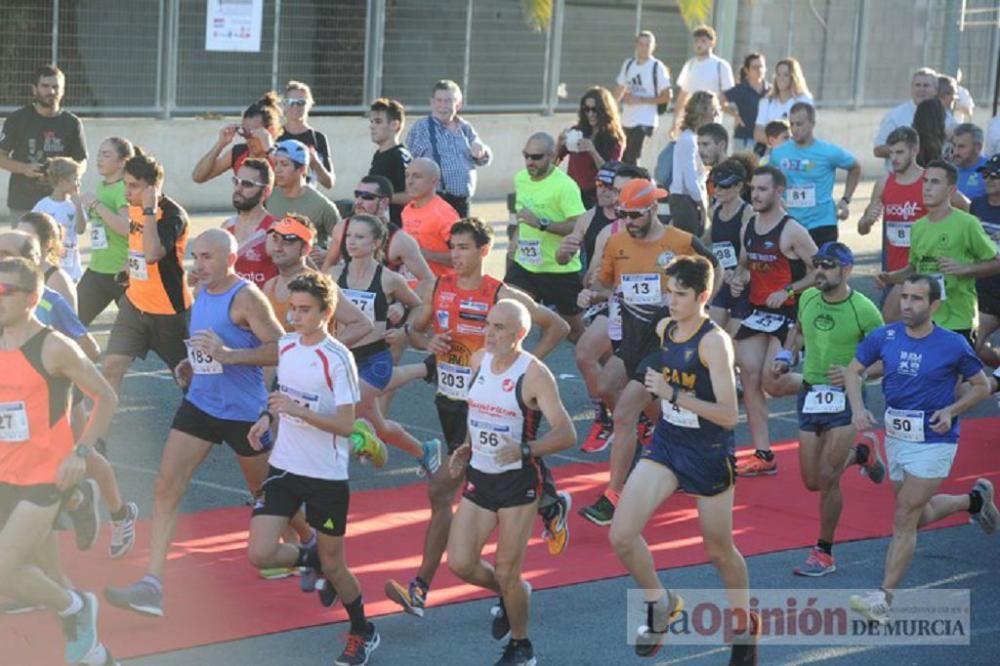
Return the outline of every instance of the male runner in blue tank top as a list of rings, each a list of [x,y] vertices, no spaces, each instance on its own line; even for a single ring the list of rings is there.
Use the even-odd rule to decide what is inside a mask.
[[[896,494],[893,536],[888,549],[881,588],[863,596],[851,596],[850,607],[870,621],[887,624],[893,599],[914,554],[918,528],[965,510],[987,535],[996,532],[998,517],[993,485],[988,479],[977,479],[968,494],[954,495],[936,494],[949,472],[958,448],[959,416],[990,395],[982,364],[963,335],[936,325],[932,319],[942,300],[940,284],[933,276],[917,273],[905,278],[900,295],[901,320],[875,330],[862,341],[844,376],[855,426],[860,430],[871,428],[875,418],[864,407],[860,376],[864,369],[880,361],[884,367],[885,422],[888,469]],[[959,380],[965,381],[956,395],[956,385]]]
[[[176,525],[180,502],[193,475],[215,445],[225,441],[236,454],[250,492],[256,494],[267,473],[267,456],[251,448],[246,436],[268,401],[261,365],[274,365],[277,360],[277,343],[284,331],[263,293],[250,282],[237,276],[234,269],[237,253],[235,237],[221,229],[210,229],[198,237],[193,246],[194,268],[200,289],[191,310],[187,359],[180,363],[176,372],[179,383],[188,385],[188,392],[177,411],[162,456],[154,491],[151,553],[146,577],[124,588],[106,587],[105,596],[113,605],[156,617],[163,616],[162,589],[165,564]],[[311,533],[303,527],[299,538],[311,538]]]
[[[710,262],[701,256],[680,256],[666,267],[669,315],[655,326],[661,344],[640,363],[630,381],[646,386],[645,403],[660,399],[662,410],[650,445],[627,480],[614,515],[608,536],[618,556],[645,595],[645,622],[634,637],[636,655],[651,658],[662,646],[670,623],[683,609],[682,597],[663,588],[642,531],[655,510],[679,489],[697,498],[697,507],[706,553],[719,571],[733,611],[733,645],[730,664],[755,664],[759,617],[749,615],[748,573],[745,561],[733,542],[732,518],[735,480],[734,431],[738,421],[733,342],[704,311],[712,293],[713,271]]]

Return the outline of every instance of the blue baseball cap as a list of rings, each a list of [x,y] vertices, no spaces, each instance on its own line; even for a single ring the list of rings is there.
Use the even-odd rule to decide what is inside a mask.
[[[613,185],[614,179],[616,177],[618,169],[622,166],[622,163],[618,161],[606,161],[598,171],[596,176],[596,180],[604,184],[609,186]]]
[[[289,139],[275,143],[274,155],[282,154],[301,167],[309,163],[309,151],[305,144],[296,140]]]
[[[854,257],[853,253],[849,247],[843,243],[839,242],[825,242],[818,250],[812,259],[823,259],[835,261],[844,266],[854,266]]]

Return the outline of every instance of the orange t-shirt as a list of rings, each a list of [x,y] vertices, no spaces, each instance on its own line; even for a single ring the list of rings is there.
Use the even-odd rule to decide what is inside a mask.
[[[448,253],[450,250],[448,242],[452,225],[460,219],[455,209],[439,196],[435,196],[428,204],[422,207],[416,207],[413,201],[409,203],[402,210],[403,229],[413,237],[421,248],[435,253]],[[429,267],[436,276],[444,275],[453,269],[449,266],[428,260]]]
[[[191,294],[186,283],[183,261],[189,229],[186,211],[164,195],[156,208],[156,220],[159,239],[165,253],[159,261],[150,263],[146,260],[143,248],[143,230],[145,222],[141,207],[129,206],[128,260],[129,284],[126,293],[127,298],[140,311],[147,314],[170,315],[186,311],[191,306]]]
[[[691,255],[696,254],[692,245],[693,236],[689,233],[668,225],[659,239],[652,241],[634,239],[624,228],[610,236],[604,250],[598,276],[602,283],[621,291],[623,300],[628,304],[653,306],[659,301],[665,291],[667,279],[663,269],[676,255]],[[656,289],[657,278],[659,283],[658,293]]]

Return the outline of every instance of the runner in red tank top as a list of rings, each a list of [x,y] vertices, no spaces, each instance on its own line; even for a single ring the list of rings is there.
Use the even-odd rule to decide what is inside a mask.
[[[238,244],[238,252],[235,270],[240,277],[252,281],[259,289],[279,272],[267,252],[267,235],[275,219],[264,207],[263,203],[271,193],[274,180],[273,170],[266,160],[252,158],[244,161],[233,177],[233,188],[232,203],[238,214],[223,223],[222,228],[234,235]]]
[[[792,274],[796,260],[809,265],[817,248],[809,233],[795,219],[788,216],[782,204],[785,182],[784,174],[774,166],[763,166],[755,170],[752,180],[752,206],[756,214],[745,226],[742,242],[744,249],[730,284],[733,295],[737,296],[749,285],[752,311],[742,322],[736,334],[736,362],[741,374],[748,424],[755,453],[737,464],[736,474],[747,476],[776,473],[777,466],[770,448],[766,393],[772,396],[790,395],[798,391],[798,382],[786,375],[780,375],[772,371],[773,362],[796,318],[796,296],[814,283],[814,276],[811,271],[799,280]]]
[[[45,573],[36,563],[36,558],[59,562],[54,553],[46,553],[54,522],[67,493],[85,476],[86,460],[98,438],[105,434],[118,404],[113,389],[75,343],[41,324],[32,314],[42,292],[42,277],[36,266],[24,258],[0,258],[0,365],[5,371],[0,377],[0,592],[11,594],[16,590],[22,602],[43,607],[61,616],[67,640],[65,656],[67,663],[114,663],[97,637],[97,596],[64,588],[58,581],[65,579],[60,571]],[[95,401],[93,413],[76,444],[69,424],[70,396],[74,383]],[[89,479],[92,490],[97,485]]]

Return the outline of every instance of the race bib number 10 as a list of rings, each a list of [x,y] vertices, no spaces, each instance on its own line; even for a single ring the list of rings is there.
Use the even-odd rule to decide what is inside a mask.
[[[803,403],[802,412],[808,414],[827,414],[844,412],[846,405],[846,397],[842,388],[826,385],[814,385],[807,392]]]

